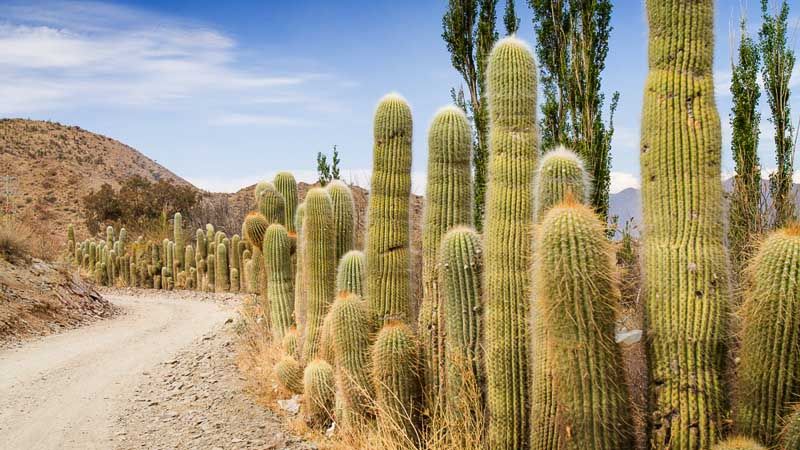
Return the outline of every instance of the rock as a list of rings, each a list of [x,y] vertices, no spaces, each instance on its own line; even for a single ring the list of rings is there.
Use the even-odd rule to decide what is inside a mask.
[[[640,342],[642,335],[642,330],[636,329],[636,330],[622,331],[616,332],[615,342],[627,345],[631,345]]]

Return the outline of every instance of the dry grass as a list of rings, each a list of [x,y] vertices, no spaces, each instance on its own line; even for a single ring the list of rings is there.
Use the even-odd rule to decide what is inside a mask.
[[[5,259],[10,260],[15,258],[26,259],[30,257],[32,253],[32,233],[28,227],[23,224],[11,219],[0,219],[0,253]]]

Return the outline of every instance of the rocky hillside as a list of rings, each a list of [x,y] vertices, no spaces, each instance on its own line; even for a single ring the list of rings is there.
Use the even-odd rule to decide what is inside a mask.
[[[17,119],[1,119],[0,124],[0,167],[4,167],[2,175],[14,176],[12,201],[15,211],[27,221],[32,221],[35,228],[65,235],[68,223],[74,223],[83,237],[84,233],[80,198],[107,182],[117,188],[120,181],[135,175],[139,175],[151,181],[166,180],[179,184],[189,183],[134,149],[118,141],[72,126],[67,126],[51,122]]]

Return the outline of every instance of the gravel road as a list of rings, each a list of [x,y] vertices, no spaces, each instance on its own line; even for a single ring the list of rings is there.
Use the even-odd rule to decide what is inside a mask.
[[[279,420],[250,401],[244,393],[233,363],[231,322],[236,315],[236,301],[204,301],[177,296],[156,296],[143,290],[139,295],[104,295],[125,313],[109,320],[0,351],[0,449],[220,448],[303,448],[282,431]],[[212,425],[202,431],[201,441],[191,426]],[[188,410],[191,424],[177,420]],[[249,425],[247,437],[234,427]],[[187,380],[176,390],[176,380]]]

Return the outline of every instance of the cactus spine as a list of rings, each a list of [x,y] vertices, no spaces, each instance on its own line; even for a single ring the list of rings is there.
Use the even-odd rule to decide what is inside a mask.
[[[546,450],[559,448],[559,434],[557,429],[556,406],[557,399],[553,390],[553,374],[551,364],[548,358],[548,343],[547,328],[541,312],[536,310],[537,302],[535,296],[532,302],[533,343],[532,356],[533,382],[531,396],[531,448],[535,450]],[[539,223],[549,209],[569,198],[584,203],[589,191],[588,178],[581,160],[575,153],[561,147],[545,154],[541,159],[535,177],[534,214],[534,222]]]
[[[284,220],[280,223],[284,224],[289,234],[297,233],[295,222],[295,217],[298,204],[298,196],[296,182],[292,174],[288,172],[279,172],[275,177],[273,182],[275,187],[283,198],[285,203],[284,214]]]
[[[788,418],[780,436],[782,448],[786,450],[793,450],[800,449],[800,409],[796,408],[792,414]]]
[[[556,423],[561,448],[580,449],[629,449],[633,446],[627,390],[623,383],[622,358],[615,340],[616,309],[619,303],[619,291],[613,250],[605,235],[605,228],[593,211],[584,206],[569,201],[551,209],[543,219],[536,247],[536,295],[537,309],[546,328],[546,349],[553,374],[553,394],[556,398]]]
[[[276,340],[282,339],[289,327],[293,325],[294,300],[293,295],[293,279],[291,265],[290,249],[291,243],[285,228],[279,224],[271,224],[265,235],[263,252],[268,279],[268,293],[270,308],[272,332]]]
[[[428,180],[426,190],[423,235],[423,297],[420,311],[418,328],[423,342],[421,346],[424,374],[425,400],[431,410],[444,404],[443,394],[445,374],[444,355],[444,309],[439,284],[438,254],[442,238],[448,230],[457,225],[470,225],[472,221],[471,145],[472,133],[466,116],[462,110],[454,106],[449,106],[439,110],[432,121],[428,134]]]
[[[335,389],[335,380],[333,368],[329,363],[321,359],[315,359],[309,363],[304,372],[303,383],[303,391],[305,399],[305,412],[306,420],[311,426],[320,427],[325,427],[331,421],[334,407]]]
[[[330,317],[332,331],[331,335],[334,349],[337,383],[342,400],[342,407],[348,420],[356,420],[352,425],[358,424],[357,418],[368,419],[372,414],[370,401],[373,396],[373,391],[368,369],[370,357],[369,350],[370,341],[371,319],[369,311],[365,303],[357,294],[349,293],[342,293],[336,300],[331,308]]]
[[[302,332],[305,328],[307,308],[307,294],[305,274],[304,251],[304,239],[298,238],[296,243],[296,254],[295,287],[294,317],[299,330]],[[303,223],[305,215],[305,203],[301,203],[297,209],[295,219],[295,228],[298,237],[303,236]]]
[[[285,353],[290,356],[296,359],[300,359],[300,337],[296,327],[292,326],[287,331],[282,341],[282,347]]]
[[[711,450],[768,450],[756,442],[750,439],[743,437],[732,437],[713,446]],[[795,447],[784,447],[787,449],[797,448]]]
[[[285,389],[294,394],[303,394],[303,370],[299,363],[291,356],[284,356],[274,367],[275,374],[278,381]]]
[[[418,345],[411,329],[400,321],[390,321],[379,331],[372,348],[372,378],[376,393],[375,397],[379,428],[382,434],[392,439],[399,448],[416,448],[418,439],[416,418],[420,405],[420,382],[417,371],[418,367]]]
[[[447,406],[446,410],[455,420],[451,421],[450,434],[454,439],[471,434],[468,430],[452,429],[456,425],[469,426],[478,422],[484,414],[482,392],[485,376],[481,346],[481,338],[483,331],[481,304],[482,247],[480,237],[473,229],[464,227],[455,227],[444,236],[438,257],[438,261],[445,330],[444,341],[446,368],[446,394],[443,398]]]
[[[376,323],[383,324],[390,320],[408,321],[410,307],[409,200],[411,181],[410,173],[411,167],[412,116],[410,107],[403,98],[395,94],[389,94],[379,101],[374,118],[374,131],[373,166],[368,213],[368,224],[366,254],[367,260],[367,300],[376,319]]]
[[[303,246],[304,253],[303,258],[305,274],[308,288],[307,322],[304,330],[305,338],[303,349],[303,361],[310,361],[316,358],[321,344],[321,335],[323,322],[334,296],[334,282],[336,265],[335,256],[335,238],[333,224],[333,209],[330,197],[323,188],[314,188],[308,192],[305,201],[305,220],[303,226],[303,231],[305,239]]]
[[[750,286],[740,313],[742,321],[740,364],[737,371],[738,379],[737,407],[735,411],[735,422],[740,433],[757,439],[767,446],[777,445],[777,436],[783,422],[799,398],[800,376],[800,227],[775,231],[763,243],[752,261]]]
[[[334,227],[336,231],[336,261],[338,262],[343,255],[349,251],[355,248],[355,206],[351,190],[348,186],[339,180],[332,180],[326,187],[332,201],[334,216]]]
[[[353,293],[363,298],[365,291],[364,281],[365,273],[366,258],[362,251],[355,250],[351,250],[341,257],[337,271],[336,288],[337,296],[346,293]]]
[[[257,198],[258,210],[265,218],[269,224],[276,223],[282,224],[285,219],[285,200],[272,183],[266,182],[262,182],[262,188]]]
[[[536,69],[533,57],[526,44],[512,36],[498,42],[489,56],[487,78],[490,124],[490,148],[486,205],[485,234],[484,296],[485,318],[485,350],[487,385],[487,402],[490,418],[488,436],[490,448],[497,449],[527,448],[529,421],[529,339],[528,322],[531,281],[530,264],[532,257],[531,237],[533,221],[533,179],[538,153],[538,139],[536,113]]]
[[[721,431],[726,397],[722,379],[727,333],[727,306],[730,301],[727,257],[723,244],[720,123],[715,104],[712,66],[713,52],[713,0],[647,0],[646,5],[649,26],[648,75],[644,94],[640,161],[642,178],[642,205],[644,221],[644,297],[652,399],[652,448],[688,449],[709,448]]]
[[[267,220],[262,214],[255,212],[251,212],[245,217],[243,231],[245,233],[244,238],[251,244],[254,249],[262,250],[263,244],[263,237],[270,223]]]

